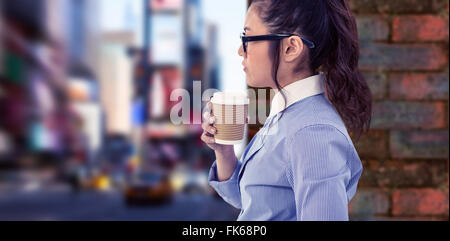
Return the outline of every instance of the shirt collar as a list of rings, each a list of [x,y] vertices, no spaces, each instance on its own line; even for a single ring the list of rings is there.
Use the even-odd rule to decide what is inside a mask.
[[[279,113],[292,104],[308,97],[323,93],[324,91],[323,83],[324,77],[322,72],[304,79],[298,80],[286,86],[282,89],[286,96],[287,101],[286,106],[282,95],[278,89],[274,89],[275,93],[276,93],[272,100],[271,104],[271,108],[269,118]]]

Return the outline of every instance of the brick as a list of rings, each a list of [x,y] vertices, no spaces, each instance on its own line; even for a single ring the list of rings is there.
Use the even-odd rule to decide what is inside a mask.
[[[390,74],[389,81],[390,86],[389,91],[390,95],[390,99],[401,100],[448,100],[449,94],[449,76],[447,72],[439,73],[440,74],[430,73],[426,74],[422,73],[400,73]]]
[[[349,214],[352,215],[365,216],[380,215],[387,214],[389,210],[390,206],[390,201],[389,195],[387,192],[380,189],[365,189],[359,188],[355,195],[349,204]]]
[[[414,128],[431,129],[442,128],[446,126],[445,115],[445,107],[444,103],[440,102],[423,103],[419,102],[408,102],[382,101],[373,103],[373,111],[371,127],[379,129],[395,128],[398,129],[409,129]]]
[[[349,0],[349,5],[352,11],[359,13],[421,13],[431,13],[436,11],[433,7],[433,2],[429,0],[367,0]]]
[[[362,42],[360,48],[360,69],[364,71],[389,70],[395,70],[399,71],[404,70],[440,70],[444,68],[448,65],[448,56],[444,46],[433,44],[405,44],[407,45],[395,44],[369,43]]]
[[[430,216],[426,217],[394,217],[382,216],[379,216],[375,217],[371,217],[373,218],[367,221],[448,221],[448,216],[447,218],[443,217],[434,217]]]
[[[449,1],[447,0],[433,0],[432,7],[435,12],[439,14],[444,14],[445,12],[447,17],[448,16],[449,10]]]
[[[380,41],[387,40],[389,36],[389,26],[385,18],[378,16],[358,16],[356,18],[358,30],[359,38],[361,41],[365,41],[369,40],[374,41]]]
[[[435,187],[445,185],[448,177],[448,170],[446,167],[446,162],[442,160],[389,160],[385,161],[373,160],[362,160],[364,171],[358,183],[359,187],[386,187],[395,188],[418,187]]]
[[[397,16],[393,18],[392,23],[392,40],[395,42],[406,42],[429,41],[448,41],[449,35],[449,25],[448,18],[439,16],[427,15],[419,15],[415,16]]]
[[[375,130],[370,130],[369,132],[361,136],[360,140],[357,142],[355,142],[355,147],[357,150],[358,154],[361,159],[383,159],[387,157],[388,153],[387,142],[388,136],[385,131]]]
[[[449,159],[447,159],[445,163],[446,164],[444,168],[438,169],[437,167],[433,168],[429,168],[432,173],[433,180],[434,186],[438,187],[443,188],[449,189],[449,169],[448,165]]]
[[[448,217],[449,213],[449,195],[448,190],[433,189],[429,188],[421,189],[409,188],[411,189],[404,189],[394,190],[392,196],[392,214],[395,216],[415,216],[440,215]]]
[[[382,72],[362,72],[363,75],[368,84],[372,94],[372,98],[375,100],[380,100],[385,98],[387,94],[388,78],[386,74]]]
[[[390,146],[391,156],[395,158],[443,158],[447,159],[449,154],[448,142],[449,134],[448,130],[417,130],[413,131],[391,131],[390,136]]]

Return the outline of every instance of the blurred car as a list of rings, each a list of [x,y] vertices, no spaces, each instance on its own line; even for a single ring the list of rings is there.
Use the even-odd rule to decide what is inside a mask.
[[[188,194],[206,194],[209,192],[208,188],[209,186],[207,178],[208,178],[208,174],[204,172],[206,171],[201,170],[199,171],[191,171],[187,172],[185,183],[182,189],[182,192]]]
[[[109,176],[104,174],[100,174],[102,175],[95,176],[92,180],[92,187],[97,190],[104,191],[106,191],[110,189],[111,187],[111,181]]]
[[[173,190],[168,176],[164,174],[154,173],[140,173],[135,176],[126,186],[124,190],[124,195],[125,201],[127,205],[135,205],[156,204],[160,204],[167,203],[171,201],[173,196]]]

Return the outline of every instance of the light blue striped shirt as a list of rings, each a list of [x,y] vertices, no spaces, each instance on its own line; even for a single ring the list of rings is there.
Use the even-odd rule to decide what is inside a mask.
[[[232,176],[227,180],[219,182],[217,178],[217,168],[215,160],[210,170],[208,179],[209,183],[226,202],[241,210],[237,221],[291,220],[348,220],[348,204],[356,192],[358,181],[362,173],[362,167],[361,162],[342,120],[332,105],[326,98],[322,92],[299,100],[288,105],[282,118],[279,112],[269,117],[264,125],[249,143],[240,159]]]

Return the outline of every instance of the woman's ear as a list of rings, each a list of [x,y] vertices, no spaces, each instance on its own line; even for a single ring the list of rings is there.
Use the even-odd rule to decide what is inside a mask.
[[[296,60],[296,59],[300,57],[303,51],[304,45],[301,39],[297,36],[292,36],[283,40],[283,58],[285,62],[292,62]]]

